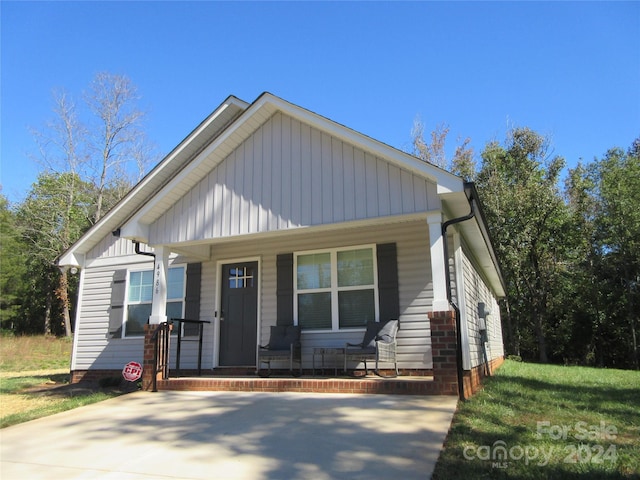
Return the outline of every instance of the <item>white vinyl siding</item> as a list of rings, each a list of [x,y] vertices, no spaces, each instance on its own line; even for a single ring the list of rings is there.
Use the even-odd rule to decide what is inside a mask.
[[[374,238],[380,243],[396,242],[397,250],[400,314],[400,330],[398,334],[399,350],[398,356],[400,368],[432,369],[430,329],[428,319],[432,298],[431,270],[430,266],[428,228],[426,221],[419,220],[374,227],[364,227],[341,230],[339,237],[333,232],[310,232],[287,236],[267,236],[258,241],[236,241],[214,245],[212,261],[203,263],[202,298],[209,300],[201,305],[202,318],[214,318],[215,307],[214,299],[218,290],[215,281],[215,265],[217,261],[249,257],[259,253],[261,257],[261,277],[262,293],[259,303],[261,318],[258,343],[267,344],[271,326],[275,325],[277,317],[277,297],[276,256],[281,253],[317,249],[328,249],[361,244]],[[362,340],[364,329],[302,332],[304,368],[310,368],[312,364],[312,348],[323,346],[344,346],[345,342],[357,343]]]
[[[367,152],[281,113],[276,113],[210,171],[203,174],[200,182],[186,192],[162,215],[150,225],[150,244],[160,244],[222,238],[244,234],[269,232],[286,229],[425,212],[440,209],[440,203],[436,193],[436,185]]]
[[[478,314],[478,303],[485,303],[487,309],[490,309],[491,313],[487,318],[486,324],[488,337],[488,342],[486,343],[487,357],[489,361],[493,359],[504,355],[503,342],[499,306],[495,297],[481,276],[475,268],[465,249],[462,249],[464,287],[464,301],[465,305],[464,318],[466,322],[469,360],[471,369],[484,363],[480,333],[480,320]]]
[[[369,226],[340,230],[340,236],[331,231],[309,231],[286,236],[274,235],[264,236],[258,240],[240,240],[213,245],[211,260],[202,264],[200,319],[213,322],[204,326],[203,368],[212,368],[213,362],[216,300],[218,293],[216,262],[261,255],[261,295],[259,303],[261,321],[258,342],[264,345],[268,340],[270,326],[276,324],[277,313],[276,280],[276,257],[279,253],[317,249],[329,249],[367,243],[374,237],[378,243],[397,243],[397,253],[400,312],[399,351],[398,356],[400,368],[432,368],[430,331],[428,319],[432,298],[432,291],[427,220],[413,220],[381,226]],[[127,361],[142,361],[142,338],[109,339],[107,335],[111,284],[114,270],[123,268],[134,269],[152,269],[152,259],[138,255],[121,257],[119,265],[99,267],[99,262],[85,270],[80,300],[81,304],[79,324],[76,333],[78,337],[72,368],[77,370],[94,369],[121,369]],[[311,367],[311,354],[313,346],[329,346],[361,341],[364,330],[352,330],[303,333],[303,357],[305,368]],[[195,368],[197,353],[195,342],[183,344],[181,367]],[[172,344],[172,356],[171,365],[175,365],[175,340]],[[188,259],[176,259],[184,263]]]

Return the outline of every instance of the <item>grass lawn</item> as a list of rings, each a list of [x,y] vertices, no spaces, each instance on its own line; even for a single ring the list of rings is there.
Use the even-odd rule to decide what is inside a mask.
[[[76,385],[69,385],[71,339],[62,339],[40,336],[25,336],[21,337],[3,336],[0,339],[0,428],[20,423],[107,399],[125,393],[121,388],[101,388],[98,384]]]
[[[531,364],[508,361],[485,384],[484,389],[459,406],[433,476],[435,480],[456,479],[585,479],[640,478],[640,372],[616,370]]]

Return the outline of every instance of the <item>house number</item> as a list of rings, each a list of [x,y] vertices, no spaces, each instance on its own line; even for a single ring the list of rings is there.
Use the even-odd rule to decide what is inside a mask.
[[[160,269],[160,265],[158,264],[156,268],[156,274],[155,289],[155,293],[158,294],[159,294],[160,288],[160,275],[161,271]]]

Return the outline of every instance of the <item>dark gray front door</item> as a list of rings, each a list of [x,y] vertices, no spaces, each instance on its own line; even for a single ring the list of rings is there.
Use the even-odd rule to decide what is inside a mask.
[[[257,333],[257,308],[258,262],[253,262],[226,264],[222,266],[222,282],[220,322],[220,357],[219,362],[221,366],[246,366],[255,365],[256,357]]]

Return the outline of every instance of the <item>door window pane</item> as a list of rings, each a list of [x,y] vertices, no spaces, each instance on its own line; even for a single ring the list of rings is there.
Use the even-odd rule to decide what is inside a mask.
[[[228,280],[229,278],[229,288],[233,289],[242,288],[250,288],[254,286],[254,273],[253,268],[247,267],[231,267],[229,270]]]

